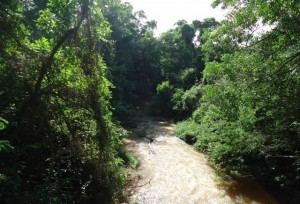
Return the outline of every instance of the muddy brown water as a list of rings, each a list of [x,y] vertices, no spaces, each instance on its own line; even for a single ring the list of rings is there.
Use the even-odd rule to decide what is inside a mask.
[[[135,186],[129,188],[131,203],[148,204],[174,204],[193,203],[229,204],[233,203],[266,204],[270,204],[277,203],[262,187],[255,183],[248,181],[240,181],[234,182],[234,185],[225,184],[220,185],[220,178],[217,177],[215,171],[209,165],[205,155],[197,151],[191,146],[174,136],[173,132],[175,125],[162,120],[155,120],[148,118],[140,118],[138,127],[132,131],[137,133],[133,136],[124,140],[125,147],[138,158],[139,162],[138,173],[140,178]],[[151,143],[142,134],[155,140]]]

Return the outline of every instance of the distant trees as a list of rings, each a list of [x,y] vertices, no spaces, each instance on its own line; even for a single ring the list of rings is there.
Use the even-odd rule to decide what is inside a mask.
[[[154,30],[156,27],[156,21],[148,21],[143,11],[133,12],[133,8],[130,4],[124,3],[124,4],[119,0],[115,0],[113,1],[104,1],[102,6],[104,11],[104,15],[108,22],[110,23],[112,32],[111,37],[105,45],[105,49],[103,51],[104,58],[108,66],[108,73],[109,79],[113,82],[114,86],[112,89],[113,96],[112,103],[115,109],[114,112],[118,119],[125,121],[126,118],[132,116],[132,111],[134,111],[135,107],[150,99],[154,92],[157,84],[160,79],[160,73],[158,68],[159,64],[159,56],[157,50],[157,42],[154,36]]]
[[[203,53],[200,47],[203,43],[202,38],[203,33],[208,29],[211,29],[219,24],[213,19],[205,19],[203,22],[199,21],[195,21],[191,24],[189,24],[183,20],[177,22],[176,27],[162,34],[158,39],[160,58],[160,69],[163,83],[159,85],[157,90],[157,94],[154,99],[153,106],[153,113],[159,114],[162,113],[166,116],[170,117],[171,116],[179,118],[184,118],[191,114],[197,105],[200,94],[200,88],[191,88],[199,83],[202,79],[202,73],[204,68]],[[161,105],[159,101],[164,101],[164,103],[168,103],[170,105]],[[168,96],[165,94],[159,92],[167,92]],[[168,91],[164,90],[166,87]]]

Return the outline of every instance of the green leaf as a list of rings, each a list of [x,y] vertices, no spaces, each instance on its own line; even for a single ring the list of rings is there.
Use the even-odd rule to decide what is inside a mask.
[[[0,140],[0,152],[4,151],[5,152],[11,152],[15,149],[14,148],[10,143],[8,140]]]
[[[9,121],[7,121],[1,117],[0,118],[0,130],[6,129],[4,128],[7,126],[8,122]]]

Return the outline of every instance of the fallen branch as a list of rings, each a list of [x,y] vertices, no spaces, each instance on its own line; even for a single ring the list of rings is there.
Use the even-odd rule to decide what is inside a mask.
[[[153,179],[152,177],[149,181],[141,185],[137,185],[132,187],[133,188],[142,187],[148,184],[151,185],[150,183]]]
[[[151,185],[150,182],[151,182],[153,178],[151,178],[148,182],[142,185],[137,186],[137,187],[141,187],[147,185],[149,182],[149,185]]]
[[[153,138],[150,138],[146,136],[143,136],[148,139],[151,144],[154,140]]]

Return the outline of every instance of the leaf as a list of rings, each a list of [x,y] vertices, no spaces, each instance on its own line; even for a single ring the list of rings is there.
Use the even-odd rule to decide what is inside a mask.
[[[0,152],[4,151],[5,152],[11,152],[15,149],[14,148],[10,143],[8,140],[0,140]]]
[[[0,118],[0,130],[6,129],[4,128],[7,126],[8,122],[9,121],[7,121],[1,117]]]

